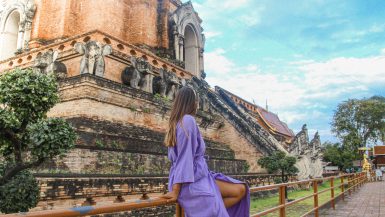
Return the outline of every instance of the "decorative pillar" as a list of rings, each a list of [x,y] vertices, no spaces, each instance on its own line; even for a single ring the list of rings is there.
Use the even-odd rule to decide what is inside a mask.
[[[174,24],[173,29],[174,42],[175,58],[178,60],[180,60],[179,51],[179,34],[177,30],[177,26],[175,25]]]
[[[181,35],[179,35],[179,60],[181,61],[185,61],[184,54],[184,37]]]
[[[27,21],[25,25],[24,38],[23,50],[25,51],[29,51],[29,45],[31,34],[32,27],[32,23],[28,21]]]
[[[18,34],[17,45],[17,49],[16,53],[21,53],[23,47],[24,39],[24,30],[20,24],[20,26]]]
[[[199,77],[202,77],[202,72],[203,73],[204,73],[203,68],[204,70],[204,48],[199,48],[199,61],[198,65],[199,69],[198,68]],[[203,76],[204,78],[205,76],[205,75]]]

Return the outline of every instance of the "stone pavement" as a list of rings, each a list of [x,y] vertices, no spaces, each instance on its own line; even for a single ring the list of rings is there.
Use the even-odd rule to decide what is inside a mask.
[[[385,217],[385,181],[379,181],[377,182],[371,182],[367,183],[357,191],[350,196],[345,197],[345,201],[340,200],[336,205],[334,211],[332,208],[325,210],[320,210],[320,216],[327,217]]]

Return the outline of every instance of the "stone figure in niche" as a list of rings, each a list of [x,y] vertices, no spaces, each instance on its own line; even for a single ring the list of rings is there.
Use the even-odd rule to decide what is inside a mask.
[[[36,58],[34,63],[34,67],[40,71],[42,73],[55,73],[56,77],[60,79],[65,78],[67,75],[67,70],[66,66],[62,63],[58,61],[57,61],[59,54],[57,51],[49,50],[47,52],[38,54]]]
[[[88,73],[97,75],[98,76],[103,77],[104,75],[105,69],[105,65],[104,56],[108,55],[112,53],[112,47],[109,45],[102,45],[101,43],[94,41],[89,41],[86,43],[76,43],[74,47],[75,51],[83,55],[80,65],[80,74],[84,74]]]
[[[174,100],[175,94],[180,84],[178,79],[176,75],[172,72],[162,69],[160,69],[160,76],[155,78],[154,81],[154,87],[155,93],[159,93],[161,96],[169,98],[170,100]]]
[[[153,70],[151,64],[147,62],[144,58],[139,58],[131,57],[131,66],[125,68],[121,75],[122,81],[125,84],[137,89],[140,89],[147,92],[152,93],[153,93],[153,78],[154,76],[152,70]]]

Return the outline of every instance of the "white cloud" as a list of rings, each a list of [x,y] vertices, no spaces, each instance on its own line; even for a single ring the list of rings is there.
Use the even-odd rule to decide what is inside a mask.
[[[204,33],[206,38],[207,39],[211,39],[216,37],[222,35],[222,32],[212,31],[208,31]]]
[[[249,65],[248,65],[244,67],[243,66],[243,70],[247,71],[248,72],[259,72],[259,67],[257,65],[253,64]]]
[[[225,52],[223,49],[220,48],[215,50],[214,51],[205,53],[205,71],[206,71],[213,74],[214,75],[218,75],[230,73],[235,67],[235,64],[230,60],[224,56]]]
[[[255,8],[255,6],[252,11],[248,13],[244,14],[246,15],[241,15],[238,20],[243,24],[249,27],[255,26],[261,23],[261,13],[263,12],[264,8],[264,7]]]
[[[331,111],[335,109],[329,107],[331,101],[341,101],[346,100],[346,97],[354,97],[356,93],[368,93],[373,85],[385,86],[385,55],[362,58],[348,58],[342,57],[331,59],[327,61],[304,60],[288,63],[289,67],[295,70],[295,73],[275,74],[261,70],[259,66],[254,64],[243,66],[236,65],[231,59],[227,58],[225,50],[221,49],[217,49],[212,52],[207,53],[205,61],[206,71],[208,75],[207,80],[212,85],[218,85],[251,102],[254,100],[259,105],[264,107],[266,99],[268,100],[269,110],[279,115],[280,119],[284,121],[288,124],[306,123],[322,119],[324,123],[330,123],[331,117],[325,111]],[[328,124],[323,124],[319,130],[326,137],[331,138],[330,130]]]
[[[225,13],[232,12],[239,9],[244,8],[248,6],[250,2],[250,0],[235,0],[237,1],[231,0],[207,0],[201,3],[193,2],[193,5],[195,9],[202,18],[207,21],[208,20],[214,18],[220,18]],[[217,13],[213,13],[214,10]]]
[[[349,88],[353,88],[350,91],[355,90],[353,89],[361,90],[373,83],[385,83],[385,56],[380,55],[380,56],[361,58],[348,58],[342,57],[336,58],[323,62],[315,62],[306,64],[299,66],[299,70],[303,71],[305,75],[305,83],[315,91],[318,90],[324,90],[331,86],[340,86],[340,88],[345,89],[349,91]],[[339,89],[337,91],[343,91]]]
[[[260,18],[258,13],[254,12],[253,13],[248,15],[244,15],[240,17],[240,22],[249,27],[255,26],[261,22],[261,18]]]
[[[341,42],[348,43],[352,43],[361,41],[364,37],[369,35],[374,34],[380,33],[385,31],[385,25],[374,24],[367,28],[363,29],[357,29],[343,30],[335,33],[331,35],[332,40],[333,39],[340,40]]]
[[[259,68],[254,65],[242,67],[235,67],[231,70],[221,71],[224,73],[217,75],[211,75],[209,70],[205,70],[210,74],[207,79],[211,85],[218,85],[240,96],[249,101],[255,100],[256,103],[260,105],[265,105],[265,101],[268,100],[269,107],[275,112],[283,111],[285,108],[289,108],[300,104],[301,98],[304,94],[304,90],[299,86],[288,81],[284,81],[278,75],[268,74],[262,74],[259,69]],[[216,70],[222,70],[223,65],[221,65],[221,69],[217,68]]]
[[[306,119],[306,114],[302,112],[298,111],[285,111],[278,114],[280,119],[281,120],[289,125],[290,128],[290,124],[291,124],[298,121],[302,121]]]
[[[250,0],[210,0],[206,0],[205,2],[201,4],[203,6],[208,9],[211,8],[215,8],[223,10],[233,10],[245,7],[246,6],[250,3]]]

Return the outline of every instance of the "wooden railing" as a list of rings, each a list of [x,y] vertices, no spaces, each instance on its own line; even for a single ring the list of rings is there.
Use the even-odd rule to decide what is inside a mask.
[[[31,212],[19,214],[17,213],[13,214],[1,215],[0,216],[5,217],[20,217],[21,215],[24,217],[71,217],[88,216],[102,214],[107,214],[123,212],[128,211],[145,208],[169,205],[176,205],[176,217],[183,217],[184,215],[183,211],[180,205],[176,203],[176,200],[170,200],[159,198],[152,199],[142,200],[137,200],[132,202],[122,203],[116,203],[108,205],[98,206],[86,206],[76,207],[68,209],[48,210]]]
[[[348,174],[332,177],[293,182],[274,185],[250,188],[250,192],[256,192],[277,189],[279,194],[278,199],[279,205],[252,215],[252,217],[257,217],[264,216],[270,213],[279,212],[279,217],[285,217],[286,215],[287,208],[298,203],[307,199],[313,198],[313,208],[301,216],[306,216],[313,213],[315,217],[319,217],[319,208],[325,205],[330,203],[331,207],[335,210],[335,199],[340,196],[343,201],[347,191],[349,195],[359,187],[363,185],[363,183],[367,181],[366,173],[358,173],[354,174]],[[286,201],[285,194],[286,188],[291,186],[306,185],[312,185],[313,189],[313,193],[307,196],[299,198],[289,202]],[[330,191],[330,200],[327,201],[319,205],[319,194]],[[330,187],[325,189],[321,191],[318,191],[318,183],[324,181],[330,181]],[[338,195],[335,195],[335,189],[340,187],[341,191]],[[338,185],[334,185],[334,181],[338,179],[342,182]]]
[[[316,179],[286,183],[250,188],[250,192],[254,192],[278,189],[279,195],[279,205],[277,206],[253,215],[251,216],[256,217],[263,216],[274,212],[279,211],[279,217],[286,217],[286,208],[300,202],[313,197],[314,203],[314,208],[303,215],[303,216],[313,213],[317,217],[319,214],[319,208],[328,203],[331,203],[332,208],[335,208],[335,198],[341,196],[343,200],[347,191],[349,195],[364,183],[367,179],[365,173],[359,173],[357,174],[349,174],[321,179]],[[176,217],[183,217],[184,215],[183,210],[175,200],[170,200],[159,198],[153,198],[155,199],[142,200],[138,200],[131,202],[116,203],[111,205],[74,207],[74,208],[58,210],[49,210],[30,212],[22,214],[23,217],[75,217],[102,214],[118,213],[138,209],[146,208],[169,205],[176,205]],[[290,202],[286,202],[285,195],[285,188],[291,186],[300,185],[303,184],[311,184],[313,187],[313,194],[300,198]],[[319,205],[318,196],[322,193],[326,192],[330,191],[331,195],[330,200],[323,204]],[[330,187],[321,191],[318,191],[318,182],[330,180]],[[4,217],[20,217],[20,214],[9,214],[7,215],[0,215]],[[337,195],[333,194],[336,188],[341,188],[341,193]],[[341,183],[338,185],[334,185],[335,179],[340,179]]]

